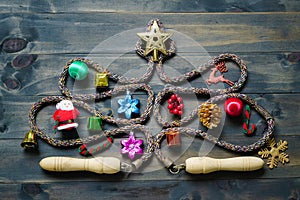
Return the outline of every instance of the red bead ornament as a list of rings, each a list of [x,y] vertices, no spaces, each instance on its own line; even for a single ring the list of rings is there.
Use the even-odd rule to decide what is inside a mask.
[[[182,98],[176,94],[172,94],[170,98],[168,100],[168,106],[169,112],[175,115],[181,116],[183,113],[184,103],[183,105]]]
[[[243,111],[243,107],[244,107],[242,100],[238,99],[240,98],[232,97],[234,98],[230,98],[225,101],[224,106],[225,112],[229,115],[233,117],[236,117],[241,115]]]

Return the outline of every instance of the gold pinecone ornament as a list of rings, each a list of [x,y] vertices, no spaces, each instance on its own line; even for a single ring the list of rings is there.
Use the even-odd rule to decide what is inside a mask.
[[[221,111],[220,106],[219,108],[217,104],[213,104],[208,102],[203,102],[205,103],[201,104],[200,108],[198,111],[198,116],[202,124],[209,129],[211,129],[214,127],[218,127],[216,126],[220,123],[222,114]]]

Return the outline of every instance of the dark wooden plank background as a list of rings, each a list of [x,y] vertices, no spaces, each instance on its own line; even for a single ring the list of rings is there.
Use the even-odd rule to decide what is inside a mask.
[[[0,43],[10,38],[22,38],[29,42],[25,49],[15,53],[1,51],[0,74],[1,79],[0,92],[0,151],[2,155],[0,170],[0,185],[1,199],[75,199],[79,198],[96,199],[130,199],[134,198],[155,199],[300,199],[299,181],[300,165],[298,145],[300,141],[299,109],[300,89],[299,83],[300,55],[300,29],[299,0],[266,0],[244,1],[240,0],[184,1],[177,0],[167,1],[130,0],[125,2],[121,0],[101,1],[45,1],[18,1],[12,0],[0,2]],[[66,62],[71,58],[90,55],[95,46],[114,35],[127,30],[144,27],[151,18],[160,18],[168,29],[177,31],[191,37],[204,48],[211,57],[223,52],[235,53],[247,63],[249,74],[248,81],[242,91],[254,98],[272,114],[276,121],[275,135],[277,139],[288,140],[290,163],[271,170],[266,166],[262,170],[246,173],[219,172],[205,175],[190,175],[183,172],[177,175],[170,175],[154,157],[148,164],[149,170],[145,169],[141,172],[128,175],[122,173],[112,176],[81,172],[75,173],[51,173],[41,170],[38,163],[41,158],[54,155],[79,157],[76,149],[60,150],[39,141],[39,152],[25,152],[19,145],[29,128],[27,116],[31,105],[42,97],[49,95],[60,95],[57,84],[59,74]],[[223,129],[222,138],[235,143],[248,143],[257,139],[261,136],[256,134],[253,138],[246,138],[229,123]],[[190,146],[176,162],[183,162],[186,158],[199,155],[199,147],[204,142],[198,138],[191,143],[189,138],[183,137],[183,144]],[[131,64],[143,62],[130,52],[111,68],[112,71],[123,73],[131,69],[129,64],[121,69],[117,67],[129,59]],[[51,130],[51,116],[55,107],[51,107],[43,110],[39,117],[40,126],[47,130]],[[223,158],[238,155],[215,146],[208,156]],[[26,55],[32,55],[33,61],[28,67],[16,66],[13,61],[18,57],[24,55],[23,59],[19,64],[29,62]],[[112,52],[102,49],[92,52],[95,57],[114,56]],[[118,156],[118,144],[112,149],[102,155]],[[142,102],[145,102],[145,94],[135,93]],[[183,73],[190,69],[177,66],[176,70]],[[191,86],[199,86],[202,80],[193,80]],[[161,87],[153,83],[156,94]],[[185,51],[191,57],[200,56],[194,53]],[[86,120],[84,113],[79,120]],[[99,106],[110,105],[108,102]]]

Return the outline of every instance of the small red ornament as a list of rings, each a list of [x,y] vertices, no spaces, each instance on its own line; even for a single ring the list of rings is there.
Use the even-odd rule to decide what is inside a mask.
[[[230,98],[225,101],[224,106],[225,112],[229,115],[233,117],[236,117],[241,115],[243,111],[243,107],[244,107],[242,100],[238,99],[240,98],[232,97],[234,98]]]
[[[180,135],[179,131],[170,131],[166,133],[167,142],[168,146],[179,146],[181,143]]]
[[[183,105],[182,98],[176,94],[172,94],[170,98],[168,100],[168,106],[169,112],[175,115],[181,116],[183,113],[184,103]]]

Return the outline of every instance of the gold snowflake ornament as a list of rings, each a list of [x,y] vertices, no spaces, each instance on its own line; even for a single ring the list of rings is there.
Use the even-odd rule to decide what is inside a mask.
[[[263,158],[267,158],[268,157],[267,165],[269,165],[269,168],[272,169],[278,165],[278,161],[281,162],[283,164],[289,162],[288,154],[287,154],[282,151],[285,151],[288,147],[288,143],[287,141],[283,141],[281,140],[276,144],[275,138],[274,138],[267,140],[267,148],[262,148],[262,150],[257,153]],[[278,157],[278,160],[277,159]]]

